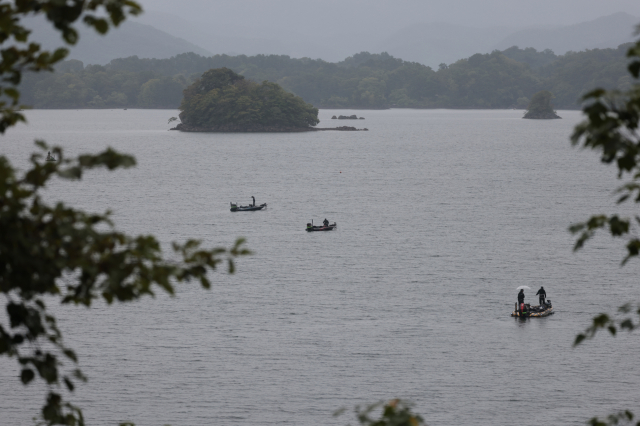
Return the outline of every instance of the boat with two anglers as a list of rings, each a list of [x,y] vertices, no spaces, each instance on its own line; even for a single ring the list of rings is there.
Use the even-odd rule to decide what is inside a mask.
[[[331,231],[337,228],[337,224],[334,222],[333,224],[329,224],[329,222],[326,218],[323,223],[323,226],[314,226],[313,223],[313,219],[311,223],[307,223],[306,231],[308,232],[327,231]]]
[[[518,295],[518,302],[515,303],[515,308],[511,315],[513,317],[520,317],[524,318],[529,317],[545,317],[553,314],[554,312],[551,300],[546,300],[546,293],[542,287],[541,290],[544,295],[540,295],[540,290],[538,293],[540,297],[540,304],[533,306],[524,302],[524,289],[531,289],[527,286],[521,286],[516,289],[521,291]]]

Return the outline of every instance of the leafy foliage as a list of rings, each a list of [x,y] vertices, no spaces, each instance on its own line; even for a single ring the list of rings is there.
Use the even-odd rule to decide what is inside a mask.
[[[63,384],[70,392],[75,389],[74,379],[85,380],[79,369],[63,372],[61,360],[65,358],[77,364],[77,358],[73,350],[65,346],[54,317],[47,312],[43,296],[58,298],[61,303],[90,306],[95,299],[102,299],[109,303],[134,301],[146,295],[154,295],[156,288],[173,294],[175,282],[198,281],[205,289],[211,286],[206,274],[225,261],[231,274],[234,270],[234,258],[248,254],[240,238],[232,248],[201,249],[199,241],[190,240],[182,244],[173,243],[173,249],[180,261],[168,261],[162,257],[159,242],[152,236],[130,236],[114,230],[109,214],[89,214],[60,203],[50,207],[41,200],[40,192],[53,177],[71,180],[79,180],[85,171],[102,166],[110,170],[135,166],[134,158],[109,149],[99,155],[85,155],[72,159],[65,158],[61,148],[55,147],[52,151],[59,162],[42,162],[43,154],[33,154],[30,169],[20,176],[5,157],[0,158],[0,291],[7,299],[6,310],[10,327],[0,326],[0,355],[15,357],[21,366],[21,380],[26,385],[38,377],[50,385],[59,386]],[[83,424],[81,410],[64,401],[58,392],[51,391],[42,412],[43,419],[49,424]],[[49,149],[42,141],[38,145],[44,150]]]
[[[386,403],[380,402],[362,408],[358,406],[355,410],[356,416],[360,425],[365,426],[416,426],[425,425],[421,416],[412,412],[410,406],[397,398]],[[343,414],[345,410],[342,409],[333,414],[337,416]],[[378,412],[380,417],[375,419],[372,415],[376,417]]]
[[[49,390],[39,424],[85,425],[82,410],[62,398],[61,388],[73,393],[77,380],[87,380],[79,368],[63,369],[63,359],[78,364],[76,353],[65,345],[54,316],[47,311],[44,298],[59,300],[63,304],[81,304],[89,307],[95,299],[104,299],[107,303],[133,301],[145,295],[154,295],[156,287],[173,295],[173,283],[197,280],[205,289],[210,286],[206,274],[225,261],[231,274],[234,270],[234,258],[248,254],[240,238],[232,248],[201,249],[199,241],[190,240],[183,244],[173,244],[173,250],[181,260],[169,261],[162,257],[159,242],[152,236],[131,236],[115,231],[108,214],[90,214],[61,204],[46,205],[39,194],[53,177],[78,181],[87,170],[103,166],[110,170],[135,166],[135,159],[109,149],[99,155],[83,155],[73,159],[66,159],[61,148],[53,147],[56,162],[44,161],[41,153],[32,155],[30,169],[20,174],[4,155],[0,157],[0,293],[5,298],[8,324],[0,322],[0,355],[15,358],[21,367],[20,380],[26,385],[39,378],[47,384]],[[76,44],[79,35],[73,26],[79,19],[103,35],[112,26],[118,26],[128,14],[137,15],[142,9],[132,0],[51,0],[33,1],[17,0],[0,4],[0,133],[25,118],[20,112],[20,93],[17,88],[25,72],[49,71],[66,56],[68,50],[61,48],[52,53],[41,50],[39,44],[28,41],[30,32],[20,20],[28,15],[43,15],[62,35],[67,44]],[[80,70],[83,65],[70,61],[68,71]],[[49,149],[43,141],[37,141],[42,151]],[[114,102],[125,103],[121,95],[114,96]],[[91,102],[103,102],[98,95]]]
[[[118,26],[125,18],[127,14],[135,15],[141,12],[140,6],[132,0],[70,0],[66,1],[50,0],[35,1],[17,0],[13,2],[5,2],[0,5],[0,55],[2,59],[0,63],[0,94],[5,96],[0,102],[0,133],[19,121],[25,121],[24,116],[17,111],[22,107],[19,105],[20,93],[17,88],[21,81],[23,71],[51,71],[54,64],[62,60],[68,53],[68,49],[60,48],[53,52],[42,51],[39,44],[29,41],[30,31],[21,24],[21,19],[29,15],[43,15],[56,29],[60,31],[65,42],[72,45],[78,41],[78,32],[72,25],[81,19],[86,24],[102,34],[106,33],[111,26]]]
[[[615,414],[609,415],[605,420],[601,420],[596,417],[591,419],[588,423],[588,425],[593,426],[606,426],[629,425],[633,425],[634,414],[628,411],[624,411]],[[636,423],[635,422],[635,426],[640,426],[640,421]]]
[[[295,127],[304,127],[315,126],[319,121],[317,117],[318,110],[294,95],[283,90],[279,85],[265,81],[261,84],[248,81],[242,76],[226,68],[208,70],[184,91],[184,97],[180,107],[182,111],[179,115],[183,124],[204,128],[213,128],[232,125],[245,127],[260,126]]]
[[[640,322],[634,322],[633,318],[627,317],[620,319],[611,318],[608,314],[603,313],[592,319],[592,323],[590,327],[586,329],[584,333],[577,335],[574,342],[574,346],[578,345],[586,339],[590,339],[594,337],[597,332],[601,329],[605,329],[609,331],[611,335],[615,336],[619,330],[633,331],[640,326]],[[633,313],[633,308],[631,304],[625,304],[617,310],[623,314]],[[635,311],[635,312],[640,320],[640,304]]]
[[[583,97],[587,105],[582,109],[588,118],[576,127],[571,137],[572,144],[600,152],[602,162],[606,164],[615,164],[618,170],[618,179],[630,174],[631,180],[618,189],[619,196],[618,205],[631,199],[640,204],[640,136],[637,131],[640,121],[640,86],[638,79],[640,72],[640,41],[630,47],[627,53],[629,59],[628,70],[632,77],[626,90],[613,90],[595,89]],[[572,225],[569,230],[575,234],[580,234],[573,249],[578,251],[600,229],[607,229],[611,236],[626,239],[627,256],[622,260],[622,266],[640,253],[640,238],[634,236],[637,225],[627,218],[621,218],[617,215],[594,215],[585,222]],[[621,330],[632,331],[640,327],[640,322],[634,322],[634,314],[640,319],[640,305],[634,309],[629,302],[618,309],[623,318],[614,318],[605,312],[592,319],[592,324],[582,333],[576,336],[574,346],[594,337],[598,331],[605,329],[614,336]],[[594,418],[588,423],[593,426],[611,426],[621,424],[631,424],[634,417],[630,410],[611,415],[605,420]],[[640,217],[636,216],[634,221],[640,225]],[[640,426],[638,421],[635,426]]]
[[[577,125],[571,137],[572,144],[600,152],[602,162],[606,164],[615,164],[618,170],[618,177],[621,178],[629,174],[632,179],[618,189],[619,196],[618,205],[631,199],[640,203],[640,136],[638,132],[640,117],[640,85],[637,80],[640,72],[640,41],[627,51],[631,62],[627,67],[635,80],[632,86],[626,91],[597,89],[587,94],[584,99],[587,103],[583,110],[587,116],[587,120]],[[640,253],[640,238],[631,236],[635,226],[629,218],[621,218],[617,215],[595,215],[585,222],[572,225],[570,229],[572,233],[580,235],[575,245],[574,250],[582,248],[586,241],[592,237],[598,229],[607,228],[612,236],[626,238],[627,255],[623,260],[623,264]],[[640,217],[635,217],[635,222],[640,225]]]

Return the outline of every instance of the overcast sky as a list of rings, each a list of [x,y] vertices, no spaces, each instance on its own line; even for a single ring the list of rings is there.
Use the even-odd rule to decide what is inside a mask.
[[[306,29],[310,31],[339,30],[346,32],[361,28],[382,27],[397,29],[418,22],[446,22],[478,27],[497,26],[524,27],[536,25],[564,25],[578,23],[622,11],[640,17],[640,0],[416,0],[222,0],[141,0],[143,7],[147,10],[173,14],[190,20],[207,21],[222,28],[228,28],[235,25],[273,28],[289,26],[298,31]]]
[[[478,52],[490,52],[506,36],[520,30],[535,27],[565,26],[584,22],[621,12],[640,18],[640,0],[284,0],[139,0],[147,13],[139,21],[186,40],[214,54],[225,53],[230,55],[283,54],[298,57],[320,58],[330,61],[337,61],[361,51],[378,52],[386,51],[398,57],[431,65],[451,62]],[[606,45],[590,42],[583,46],[575,40],[570,41],[569,50],[600,47],[613,47],[631,40],[634,19],[627,17],[623,36],[615,35],[614,40]],[[551,48],[563,53],[556,45],[537,46],[532,40],[524,40],[521,47]],[[597,34],[588,33],[599,40],[607,40],[609,29]],[[483,29],[479,31],[468,31],[460,26]],[[420,25],[442,23],[438,25]]]

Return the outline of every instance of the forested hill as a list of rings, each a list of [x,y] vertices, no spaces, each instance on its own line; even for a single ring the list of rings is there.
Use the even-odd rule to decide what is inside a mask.
[[[514,47],[488,54],[477,54],[449,65],[441,64],[437,70],[418,63],[407,62],[386,54],[359,53],[337,63],[275,55],[239,56],[218,55],[207,58],[190,52],[167,59],[140,59],[136,56],[111,61],[107,66],[85,66],[80,61],[66,61],[59,65],[55,73],[30,74],[26,77],[22,88],[24,102],[36,108],[93,108],[116,107],[177,108],[182,98],[182,90],[203,73],[212,68],[227,67],[251,80],[275,82],[319,108],[377,108],[400,107],[427,108],[524,108],[533,94],[541,90],[549,90],[555,97],[553,104],[558,109],[577,109],[580,96],[595,87],[624,88],[632,84],[626,69],[626,52],[630,44],[613,49],[595,49],[558,56],[547,50],[542,52]]]

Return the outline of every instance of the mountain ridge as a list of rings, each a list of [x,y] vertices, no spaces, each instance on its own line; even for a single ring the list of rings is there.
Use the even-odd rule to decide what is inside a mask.
[[[633,41],[634,28],[640,20],[639,18],[624,12],[618,12],[597,19],[572,25],[545,29],[531,29],[521,30],[513,33],[494,45],[493,49],[503,50],[513,46],[525,48],[532,47],[538,50],[552,49],[556,54],[564,54],[569,51],[581,51],[586,49],[605,48],[613,48],[621,44]]]
[[[71,52],[67,58],[79,60],[86,64],[105,65],[113,59],[132,56],[153,57],[160,59],[166,59],[181,53],[193,52],[200,55],[211,56],[211,52],[195,44],[149,25],[131,21],[125,21],[117,29],[113,29],[105,35],[100,35],[83,25],[79,25],[78,29],[80,37],[78,43],[74,46],[65,45],[60,34],[42,19],[34,18],[27,18],[25,25],[33,31],[32,39],[37,41],[46,49],[52,50],[64,46]]]

